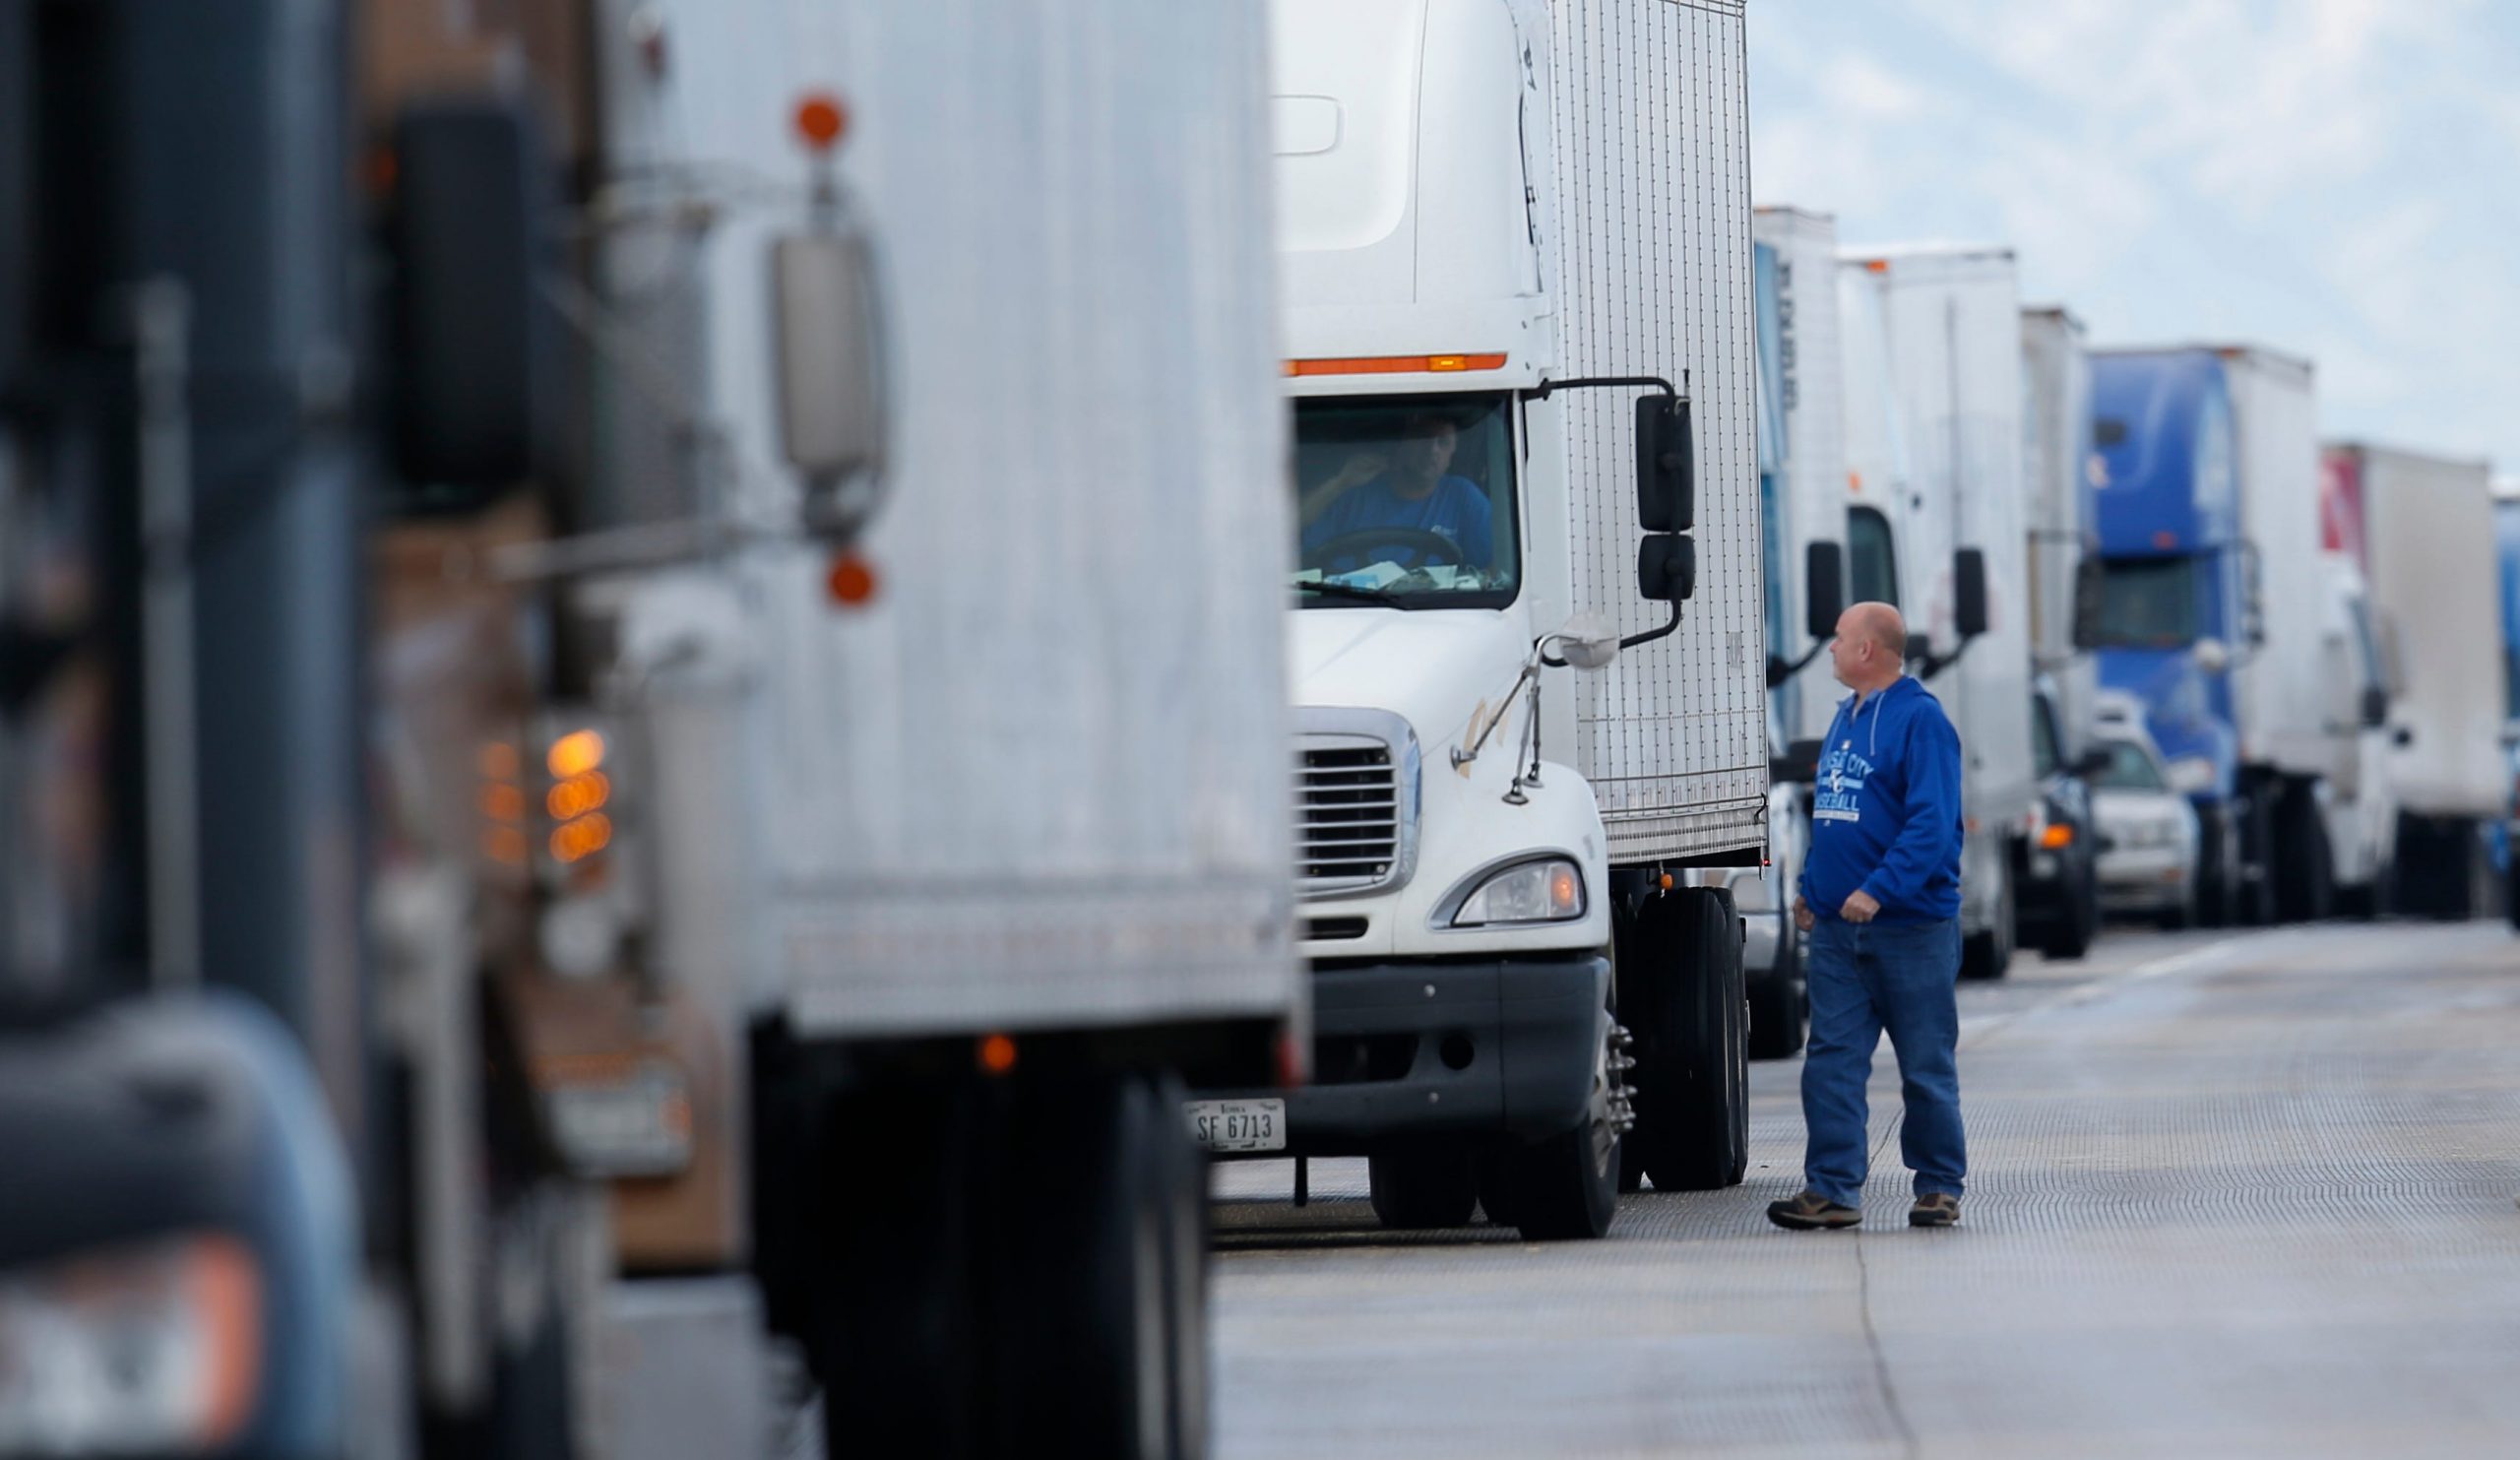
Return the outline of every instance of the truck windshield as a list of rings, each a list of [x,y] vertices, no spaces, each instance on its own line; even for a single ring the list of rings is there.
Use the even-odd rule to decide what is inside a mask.
[[[2162,771],[2144,747],[2133,741],[2118,739],[2105,742],[2110,756],[2108,767],[2101,773],[2096,784],[2101,789],[2155,792],[2166,791],[2167,787]]]
[[[1507,396],[1482,394],[1298,400],[1294,411],[1298,546],[1295,580],[1305,606],[1353,606],[1368,601],[1399,608],[1504,606],[1518,590],[1519,559],[1512,439]]]
[[[2177,648],[2194,643],[2200,635],[2200,559],[2190,557],[2108,558],[2099,625],[2101,643],[2110,647]]]

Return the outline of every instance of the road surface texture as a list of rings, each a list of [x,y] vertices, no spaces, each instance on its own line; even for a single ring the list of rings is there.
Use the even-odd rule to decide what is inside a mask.
[[[1896,1141],[1897,1082],[1885,1045],[1872,1089],[1874,1163],[1861,1233],[1784,1234],[1764,1222],[1764,1203],[1798,1189],[1802,1136],[1794,1060],[1754,1064],[1751,1173],[1738,1189],[1627,1197],[1607,1240],[1532,1246],[1501,1228],[1401,1236],[1374,1227],[1361,1162],[1315,1162],[1309,1208],[1290,1206],[1291,1163],[1221,1167],[1215,1302],[1217,1454],[1224,1460],[1700,1455],[1821,1456],[2520,1456],[2520,944],[2502,923],[2331,925],[2244,934],[2115,934],[2081,965],[2021,960],[2002,985],[1963,987],[1962,1086],[1974,1171],[1961,1229],[1912,1232]]]

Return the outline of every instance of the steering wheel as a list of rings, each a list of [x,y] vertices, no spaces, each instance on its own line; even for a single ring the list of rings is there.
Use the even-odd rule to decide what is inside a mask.
[[[1464,548],[1452,540],[1429,530],[1393,525],[1358,529],[1337,535],[1305,552],[1306,566],[1318,566],[1352,556],[1371,562],[1370,556],[1359,549],[1372,546],[1395,546],[1413,549],[1418,559],[1412,567],[1422,567],[1437,563],[1455,566],[1467,565]]]

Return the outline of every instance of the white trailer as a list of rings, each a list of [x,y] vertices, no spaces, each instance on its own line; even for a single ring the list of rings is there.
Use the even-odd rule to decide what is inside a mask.
[[[1850,490],[1849,421],[1841,345],[1836,226],[1833,217],[1790,207],[1761,206],[1753,219],[1757,240],[1776,248],[1781,409],[1785,429],[1785,493],[1780,519],[1791,545],[1773,558],[1795,577],[1796,590],[1784,602],[1808,603],[1801,574],[1812,543],[1844,545]],[[1835,681],[1825,655],[1815,655],[1779,690],[1790,740],[1822,735],[1845,688]]]
[[[1741,5],[1645,0],[1276,0],[1273,37],[1285,335],[1302,548],[1292,633],[1305,783],[1303,952],[1316,961],[1316,1083],[1290,1101],[1276,1151],[1370,1155],[1377,1211],[1398,1226],[1463,1222],[1480,1197],[1530,1234],[1598,1236],[1622,1177],[1700,1187],[1736,1183],[1746,1162],[1740,930],[1722,889],[1673,885],[1693,866],[1756,866],[1764,852],[1767,780]],[[1665,513],[1680,475],[1694,477],[1694,517]],[[1608,1016],[1615,943],[1618,1022]]]
[[[2482,828],[2506,815],[2511,786],[2504,735],[2506,690],[2499,633],[2501,595],[2489,468],[2485,462],[2447,459],[2350,441],[2326,447],[2330,519],[2366,576],[2390,670],[2388,782],[2398,809],[2396,893],[2403,908],[2450,916],[2469,916],[2485,902]]]
[[[2092,733],[2098,685],[2096,659],[2076,642],[2085,564],[2097,557],[2099,547],[2088,350],[2083,323],[2066,309],[2050,306],[2024,309],[2021,316],[2025,405],[2024,522],[2033,671],[2054,679],[2061,754],[2069,760],[2079,754]]]
[[[2016,877],[2038,794],[2031,744],[2030,603],[2024,570],[2022,360],[2018,296],[2012,252],[1999,247],[1926,246],[1841,249],[1845,314],[1866,313],[1879,322],[1844,332],[1850,398],[1849,438],[1877,460],[1885,441],[1907,472],[1902,479],[1875,469],[1854,480],[1849,555],[1858,598],[1880,574],[1863,566],[1870,538],[1886,535],[1896,542],[1895,601],[1924,648],[1917,671],[1946,707],[1964,744],[1963,975],[1999,978],[2009,964],[2015,934]],[[1869,414],[1885,380],[1898,405],[1878,436]],[[1964,555],[1973,548],[1984,568],[1978,583]]]
[[[647,858],[632,918],[650,981],[697,992],[736,1069],[751,1134],[724,1153],[752,1217],[732,1254],[822,1381],[831,1452],[1204,1454],[1204,1172],[1184,1129],[1181,1077],[1263,1084],[1300,1057],[1304,985],[1293,950],[1283,614],[1289,531],[1270,252],[1263,21],[1255,9],[1130,0],[940,7],[905,0],[801,9],[760,0],[597,5],[604,167],[598,273],[599,446],[614,545],[669,540],[702,518],[704,555],[581,579],[572,610],[608,654],[592,676],[640,783],[618,829]]]

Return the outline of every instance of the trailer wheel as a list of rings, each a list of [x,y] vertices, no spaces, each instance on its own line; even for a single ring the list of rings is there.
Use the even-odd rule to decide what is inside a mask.
[[[1769,974],[1749,984],[1750,1016],[1747,1037],[1747,1055],[1755,1060],[1788,1057],[1802,1050],[1806,1038],[1807,992],[1802,966],[1801,934],[1788,916],[1783,921],[1776,967]]]
[[[913,1453],[979,1460],[1038,1454],[1041,1435],[1057,1434],[1077,1452],[1166,1460],[1203,1453],[1206,1418],[1206,1199],[1203,1165],[1176,1117],[1181,1092],[1169,1079],[1100,1073],[1054,1081],[896,1087],[849,1102],[857,1117],[827,1149],[832,1278],[816,1295],[816,1372],[825,1384],[824,1416],[828,1453]]]
[[[2041,956],[2051,961],[2073,961],[2085,957],[2098,932],[2099,915],[2096,865],[2087,855],[2081,864],[2081,874],[2069,881],[2058,917],[2049,923],[2040,944]]]
[[[2280,916],[2284,921],[2319,921],[2330,918],[2335,910],[2333,861],[2324,823],[2309,786],[2292,787],[2277,809],[2277,825],[2281,828],[2277,890]]]
[[[1747,1166],[1747,1011],[1738,932],[1729,897],[1718,889],[1683,888],[1649,899],[1636,919],[1634,945],[1640,957],[1622,960],[1621,1017],[1636,1034],[1635,1125],[1627,1137],[1640,1171],[1660,1189],[1715,1189],[1739,1183]]]
[[[2016,903],[2013,881],[2007,868],[1999,885],[1998,903],[1991,927],[1964,938],[1959,976],[1964,980],[1992,981],[2001,979],[2007,973],[2014,949]]]
[[[1479,1186],[1468,1151],[1450,1142],[1399,1143],[1370,1155],[1368,1162],[1370,1200],[1375,1213],[1385,1227],[1397,1230],[1425,1230],[1468,1226],[1479,1201]]]
[[[1622,1164],[1619,1124],[1626,1100],[1616,1023],[1606,1008],[1602,1017],[1590,1099],[1583,1121],[1563,1132],[1505,1152],[1502,1173],[1513,1223],[1527,1240],[1598,1239],[1606,1234],[1615,1211]]]

